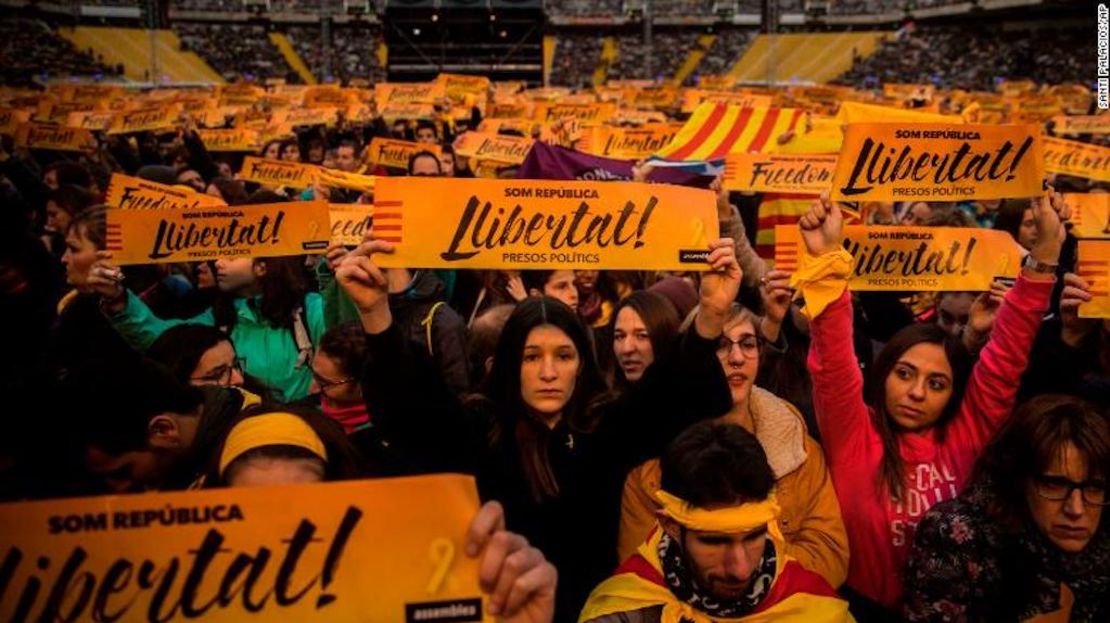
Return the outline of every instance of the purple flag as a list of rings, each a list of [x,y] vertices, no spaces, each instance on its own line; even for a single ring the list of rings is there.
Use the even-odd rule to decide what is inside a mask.
[[[631,181],[633,161],[605,158],[553,145],[537,140],[520,168],[517,178],[524,179],[607,181]],[[650,175],[648,181],[675,184],[707,189],[713,178],[689,173],[677,169],[657,168]]]

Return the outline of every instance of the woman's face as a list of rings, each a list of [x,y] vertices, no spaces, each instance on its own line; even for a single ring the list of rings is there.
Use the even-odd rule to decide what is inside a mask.
[[[559,270],[552,273],[545,284],[543,294],[561,301],[567,305],[573,310],[577,310],[578,304],[578,291],[575,285],[575,274],[573,270]]]
[[[953,394],[953,372],[942,345],[923,341],[911,347],[903,353],[885,379],[885,406],[887,413],[901,429],[913,431],[927,429],[939,420]]]
[[[66,250],[63,255],[62,261],[66,268],[67,282],[79,291],[84,292],[88,291],[87,284],[90,269],[97,260],[97,250],[94,244],[83,236],[78,234],[79,228],[76,228],[66,235]]]
[[[277,159],[280,154],[281,144],[275,142],[266,146],[263,156],[268,159]]]
[[[1026,498],[1031,517],[1038,528],[1057,548],[1069,553],[1075,553],[1084,549],[1098,529],[1102,507],[1086,501],[1085,496],[1089,499],[1094,496],[1095,501],[1105,501],[1105,481],[1101,475],[1091,473],[1085,456],[1069,441],[1064,444],[1041,475],[1032,479],[1026,488]],[[1079,483],[1088,483],[1086,492],[1071,486]],[[1046,498],[1063,498],[1055,500]]]
[[[212,288],[217,286],[216,277],[209,262],[200,262],[195,265],[194,270],[196,279],[197,289],[203,289]]]
[[[230,341],[221,341],[207,351],[202,355],[190,376],[190,384],[195,386],[210,385],[216,385],[228,387],[242,387],[244,379],[238,363],[236,352]]]
[[[575,270],[575,283],[580,292],[584,295],[589,295],[595,290],[600,271],[594,270]]]
[[[1032,209],[1026,209],[1023,213],[1018,233],[1018,243],[1025,249],[1030,250],[1037,242],[1037,230]]]
[[[524,403],[537,414],[546,418],[559,416],[573,395],[581,363],[580,355],[572,339],[562,330],[551,325],[541,325],[532,329],[526,339],[520,371],[521,392]]]
[[[654,359],[653,347],[648,330],[640,315],[630,306],[626,306],[618,313],[614,327],[614,354],[625,378],[630,382],[635,382],[639,381],[647,367],[653,363]]]
[[[287,161],[296,162],[300,162],[300,151],[299,146],[294,143],[291,143],[282,148],[281,153],[281,159]]]
[[[759,347],[756,329],[750,321],[743,321],[725,329],[717,350],[717,354],[727,380],[734,405],[747,401],[750,396],[758,371],[759,363]]]
[[[254,457],[246,460],[244,464],[236,467],[229,472],[227,480],[229,487],[243,487],[306,484],[324,481],[324,465],[319,459],[305,458],[284,458]]]
[[[442,153],[440,156],[441,169],[445,177],[454,177],[456,172],[455,165],[455,156],[451,153]]]
[[[309,147],[309,162],[316,163],[321,163],[324,159],[325,148],[322,144],[314,143]]]
[[[313,380],[310,386],[310,393],[319,393],[333,406],[347,406],[361,403],[363,400],[360,385],[358,381],[342,371],[339,361],[321,350],[318,350],[312,361],[312,372]]]
[[[70,213],[63,209],[55,201],[47,201],[46,206],[46,220],[45,227],[46,231],[58,233],[65,232],[72,219]]]
[[[216,261],[216,279],[219,289],[224,292],[239,293],[252,288],[256,283],[257,278],[255,266],[253,260],[249,258],[236,258],[234,259],[221,259]]]
[[[924,225],[925,220],[932,214],[932,210],[926,202],[914,202],[906,212],[903,218],[903,223],[912,226],[919,226]]]

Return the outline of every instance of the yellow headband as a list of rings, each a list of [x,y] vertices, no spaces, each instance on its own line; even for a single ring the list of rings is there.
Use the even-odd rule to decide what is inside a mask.
[[[662,505],[662,511],[673,520],[689,529],[708,532],[724,533],[728,534],[748,532],[767,526],[772,531],[777,528],[776,522],[780,509],[773,491],[764,501],[741,504],[737,506],[713,510],[707,510],[696,507],[683,500],[662,490],[658,490],[655,495]]]
[[[219,463],[219,472],[221,477],[230,463],[250,450],[266,446],[285,445],[303,448],[311,452],[326,462],[327,454],[323,442],[311,427],[299,416],[288,413],[272,413],[246,418],[234,426],[227,436]]]

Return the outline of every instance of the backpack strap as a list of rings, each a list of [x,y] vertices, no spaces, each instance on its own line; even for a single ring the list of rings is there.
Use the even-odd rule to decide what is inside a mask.
[[[296,367],[301,368],[307,363],[313,352],[313,345],[304,318],[304,305],[296,307],[293,317],[293,337],[298,350],[298,355]]]
[[[434,352],[432,334],[433,333],[432,328],[435,315],[439,308],[446,304],[441,301],[433,305],[426,316],[422,321],[421,324],[425,329],[426,341],[428,352],[430,357],[434,357]]]

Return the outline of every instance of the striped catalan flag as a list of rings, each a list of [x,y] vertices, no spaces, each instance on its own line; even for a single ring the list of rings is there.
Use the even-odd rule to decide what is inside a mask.
[[[711,161],[724,159],[727,154],[738,152],[765,152],[769,146],[774,145],[782,134],[796,128],[803,119],[803,111],[799,109],[783,108],[746,108],[726,103],[704,102],[697,107],[690,118],[669,145],[654,154],[653,158],[674,161]]]

